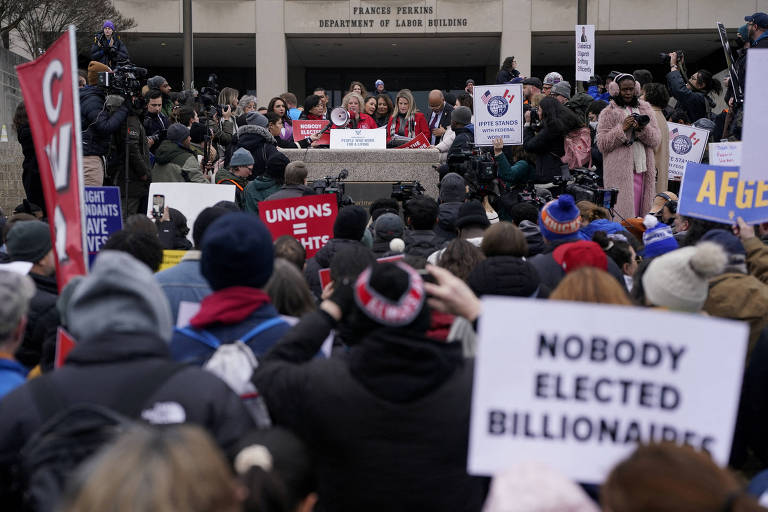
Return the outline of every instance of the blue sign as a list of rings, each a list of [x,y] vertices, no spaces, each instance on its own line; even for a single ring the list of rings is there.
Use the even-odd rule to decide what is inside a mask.
[[[768,221],[768,181],[743,181],[739,179],[739,167],[714,166],[689,162],[684,173],[679,200],[678,213],[686,216],[734,225],[738,216],[750,225]]]
[[[85,187],[86,242],[90,266],[104,243],[111,234],[122,229],[122,221],[120,195],[120,187]]]

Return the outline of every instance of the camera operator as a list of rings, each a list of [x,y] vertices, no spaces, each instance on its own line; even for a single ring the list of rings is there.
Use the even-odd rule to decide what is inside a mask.
[[[715,104],[714,100],[708,95],[712,93],[719,94],[723,91],[721,82],[713,77],[710,71],[702,69],[693,74],[686,84],[678,66],[678,52],[669,53],[670,61],[670,71],[667,75],[667,83],[670,93],[678,102],[676,109],[684,111],[692,122],[702,118],[711,118],[710,113]]]
[[[461,106],[455,108],[451,114],[451,128],[455,134],[454,140],[448,151],[449,160],[452,154],[453,155],[463,152],[472,150],[472,146],[474,142],[474,133],[466,127],[472,122],[472,112],[467,106]]]
[[[525,113],[524,136],[524,145],[525,151],[535,156],[536,162],[536,170],[534,180],[539,183],[550,183],[554,178],[563,176],[567,166],[561,159],[564,154],[564,139],[568,133],[583,126],[583,124],[575,114],[551,95],[541,100],[538,111],[530,110]]]
[[[161,91],[156,89],[150,89],[145,96],[146,106],[146,114],[144,117],[143,125],[147,138],[147,143],[150,149],[155,148],[164,140],[167,129],[170,123],[167,117],[162,112],[163,99]]]
[[[639,84],[631,74],[619,74],[608,89],[612,96],[611,102],[600,114],[598,123],[597,144],[603,155],[604,167],[603,179],[605,187],[619,189],[615,212],[623,218],[642,217],[650,210],[655,191],[656,171],[654,150],[660,144],[661,136],[651,104],[639,99],[641,92]]]
[[[143,125],[144,109],[144,100],[140,97],[135,97],[129,105],[130,110],[126,118],[126,122],[113,134],[111,148],[107,164],[108,175],[113,185],[119,186],[122,200],[122,208],[124,219],[133,214],[146,213],[150,179],[149,154],[148,138]],[[128,153],[128,178],[126,183],[125,167],[126,159],[126,149]]]
[[[94,42],[91,49],[91,60],[99,62],[114,69],[120,63],[130,60],[127,48],[120,38],[115,32],[115,28],[112,21],[106,20],[103,25],[102,31],[97,33],[94,37]]]
[[[128,105],[123,103],[120,107],[111,112],[107,109],[107,96],[105,88],[99,86],[99,73],[106,72],[111,72],[110,68],[99,62],[91,61],[88,67],[88,85],[79,89],[81,120],[84,181],[84,186],[102,186],[104,181],[105,165],[104,159],[109,150],[112,135],[119,130],[125,121],[128,113]]]

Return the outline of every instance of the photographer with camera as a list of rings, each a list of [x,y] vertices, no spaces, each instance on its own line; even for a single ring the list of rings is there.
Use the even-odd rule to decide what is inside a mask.
[[[91,49],[91,60],[99,62],[114,69],[120,63],[130,60],[126,46],[115,32],[115,26],[111,20],[106,20],[103,25],[102,31],[94,35],[94,42]]]
[[[548,183],[557,177],[567,176],[567,164],[563,163],[561,159],[565,154],[564,141],[569,132],[585,126],[574,113],[552,96],[541,99],[538,111],[530,110],[525,113],[524,136],[524,150],[536,157],[536,168],[534,179],[537,183]]]
[[[143,125],[144,107],[144,101],[140,96],[132,99],[126,121],[119,130],[114,133],[107,163],[108,176],[113,184],[119,187],[122,200],[122,210],[124,219],[133,214],[146,213],[150,180],[149,152],[148,139]],[[128,174],[126,180],[126,151],[128,155]]]
[[[82,139],[84,186],[103,186],[105,170],[105,158],[109,150],[112,135],[118,131],[124,123],[128,113],[128,105],[124,103],[119,107],[112,111],[107,108],[107,88],[100,85],[100,74],[105,73],[111,73],[111,68],[99,62],[91,61],[88,67],[88,85],[79,89]]]
[[[162,92],[157,89],[150,89],[145,96],[146,108],[146,113],[144,116],[143,126],[146,133],[148,146],[155,149],[165,137],[166,131],[170,123],[167,117],[162,112],[163,101]]]
[[[604,169],[603,179],[605,187],[619,189],[615,211],[622,218],[642,217],[650,209],[656,186],[656,168],[654,151],[660,143],[661,137],[654,113],[650,104],[639,99],[641,92],[639,84],[631,74],[621,74],[608,86],[612,97],[611,102],[600,114],[598,124],[597,145],[603,155]]]
[[[684,111],[692,122],[702,118],[713,119],[712,110],[715,106],[715,101],[708,95],[712,93],[719,94],[723,91],[721,82],[713,77],[712,73],[707,70],[701,69],[692,75],[686,83],[680,69],[684,61],[684,54],[680,51],[668,53],[669,58],[670,72],[666,75],[667,83],[670,93],[678,102],[676,109]]]

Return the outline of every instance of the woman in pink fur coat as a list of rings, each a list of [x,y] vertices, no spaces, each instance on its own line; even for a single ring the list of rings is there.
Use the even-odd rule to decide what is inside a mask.
[[[630,74],[620,74],[609,86],[609,92],[612,98],[608,106],[600,113],[597,131],[597,146],[603,155],[604,183],[607,188],[617,188],[619,192],[615,210],[622,218],[641,217],[650,210],[655,192],[656,168],[654,157],[654,150],[660,143],[660,132],[651,105],[639,99],[641,92],[639,83]],[[633,112],[650,118],[648,124],[641,126],[632,116]]]

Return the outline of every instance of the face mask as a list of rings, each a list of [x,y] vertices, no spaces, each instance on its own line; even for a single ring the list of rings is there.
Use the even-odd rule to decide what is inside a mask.
[[[598,125],[598,122],[596,121],[590,121],[589,124],[591,128],[596,130]]]

